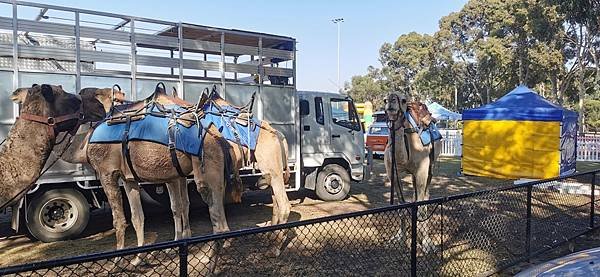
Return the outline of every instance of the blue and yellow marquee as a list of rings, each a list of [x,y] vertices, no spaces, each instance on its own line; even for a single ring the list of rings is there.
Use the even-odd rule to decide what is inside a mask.
[[[576,168],[577,113],[563,108],[548,101],[532,90],[524,86],[520,86],[496,101],[481,107],[463,111],[463,147],[462,168],[463,174],[506,179],[528,178],[535,179],[551,178],[573,173]]]

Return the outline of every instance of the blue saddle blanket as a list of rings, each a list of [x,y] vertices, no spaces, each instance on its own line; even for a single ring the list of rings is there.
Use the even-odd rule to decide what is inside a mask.
[[[148,113],[142,119],[131,121],[127,140],[132,141],[136,140],[149,141],[165,145],[169,144],[168,124],[170,119],[168,113],[166,117],[158,116],[159,111],[155,106],[150,110],[156,114]],[[175,143],[175,148],[188,154],[198,156],[202,153],[202,131],[196,123],[188,127],[177,123],[174,131]],[[127,126],[126,122],[113,124],[108,125],[108,119],[96,127],[90,139],[90,143],[114,143],[122,141]],[[176,105],[167,105],[165,109],[174,109],[181,112],[182,108]],[[204,127],[210,125],[205,125],[201,123]]]
[[[432,140],[434,141],[441,140],[442,136],[437,127],[434,123],[431,123],[428,127],[421,132],[420,137],[422,142],[424,146],[426,146],[430,144]]]
[[[203,109],[206,113],[202,121],[205,125],[214,124],[218,129],[224,138],[235,143],[241,144],[243,146],[250,148],[251,150],[255,150],[260,128],[261,121],[251,117],[250,120],[242,119],[235,120],[240,113],[240,110],[231,106],[221,106],[218,108],[209,102],[208,104],[204,105]]]
[[[412,127],[418,130],[419,134],[421,140],[423,145],[426,146],[430,144],[432,140],[433,141],[441,140],[442,136],[437,127],[433,122],[428,126],[422,129],[418,125],[409,112],[406,112],[405,115]]]

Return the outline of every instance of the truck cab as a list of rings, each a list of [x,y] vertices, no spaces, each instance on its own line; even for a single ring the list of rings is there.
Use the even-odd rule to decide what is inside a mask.
[[[364,138],[364,132],[353,101],[349,96],[337,93],[308,91],[298,91],[300,110],[301,152],[303,183],[305,188],[314,190],[319,198],[330,201],[344,199],[350,191],[350,182],[363,180]]]

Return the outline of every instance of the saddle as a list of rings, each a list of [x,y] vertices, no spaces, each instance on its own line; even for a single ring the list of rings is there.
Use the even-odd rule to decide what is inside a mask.
[[[409,102],[407,111],[405,116],[412,128],[405,128],[405,133],[418,133],[419,136],[423,145],[426,146],[430,144],[433,141],[441,140],[442,136],[437,127],[435,118],[433,118],[431,113],[428,110],[426,105],[422,103],[418,102]]]
[[[96,127],[90,138],[90,143],[113,143],[120,142],[122,146],[122,155],[129,171],[125,173],[127,179],[133,179],[140,183],[141,180],[134,170],[129,153],[129,141],[141,140],[154,142],[168,146],[170,152],[173,165],[181,177],[187,177],[179,164],[176,151],[178,150],[191,155],[202,156],[202,145],[206,130],[210,125],[204,126],[200,120],[200,116],[191,109],[193,105],[175,97],[170,97],[166,95],[163,83],[159,83],[152,95],[142,101],[115,106],[113,105],[104,121],[100,122]]]
[[[422,103],[418,102],[409,102],[408,105],[408,111],[414,120],[416,121],[417,125],[422,126],[429,126],[432,122],[436,122],[435,118],[433,118],[426,105]]]
[[[168,115],[174,111],[177,115],[176,117],[177,123],[189,128],[190,126],[194,124],[194,115],[190,112],[193,108],[193,104],[187,102],[175,96],[168,96],[164,90],[157,85],[154,93],[140,102],[128,103],[112,107],[106,120],[109,125],[116,124],[125,123],[128,117],[132,121],[143,120],[147,115],[151,114],[159,117]]]

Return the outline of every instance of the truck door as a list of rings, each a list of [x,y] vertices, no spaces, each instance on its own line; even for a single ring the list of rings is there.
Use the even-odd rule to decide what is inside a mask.
[[[352,169],[352,177],[355,179],[362,179],[362,166],[364,154],[364,139],[362,127],[352,100],[348,97],[344,98],[338,98],[332,97],[329,102],[331,119],[330,147],[333,152],[341,153],[350,161]]]
[[[304,161],[306,166],[320,166],[324,158],[324,153],[330,152],[330,140],[328,126],[326,123],[326,116],[325,112],[324,99],[319,96],[314,97],[305,97],[300,100],[305,103],[303,105],[309,107],[301,117],[302,150]]]

